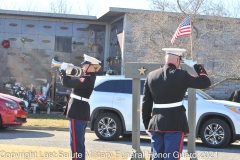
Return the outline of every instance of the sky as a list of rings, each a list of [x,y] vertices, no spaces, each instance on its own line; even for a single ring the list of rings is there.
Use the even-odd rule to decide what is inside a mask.
[[[55,1],[63,1],[68,11],[66,14],[88,15],[96,16],[100,16],[102,12],[103,13],[106,12],[109,7],[129,8],[140,9],[150,10],[150,0],[4,0],[0,0],[0,9],[13,10],[29,11],[44,12],[53,12],[51,9],[50,4],[53,3],[57,4],[57,2]],[[231,1],[235,2],[236,6],[235,9],[239,10],[240,5],[237,0],[228,0],[229,2],[229,3],[224,0],[211,0],[211,2],[218,4],[218,2],[225,2],[225,7],[229,10],[231,11],[232,3],[230,3]],[[168,0],[168,2],[172,2],[176,3],[176,0]],[[56,7],[54,8],[58,8],[60,7]],[[60,12],[56,12],[54,13],[58,13]],[[240,15],[237,16],[240,17]]]
[[[148,0],[61,0],[63,1],[67,1],[67,6],[72,6],[71,8],[71,12],[68,14],[73,14],[92,15],[96,16],[100,13],[110,7],[128,8],[143,9],[149,9],[150,3]],[[14,10],[31,11],[46,12],[50,12],[51,8],[50,10],[49,3],[53,2],[58,0],[0,0],[0,7],[1,9]],[[88,5],[90,9],[86,9]]]

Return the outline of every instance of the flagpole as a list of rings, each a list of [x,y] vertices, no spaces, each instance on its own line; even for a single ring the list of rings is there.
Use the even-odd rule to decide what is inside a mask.
[[[192,48],[193,50],[192,45],[192,31],[191,18],[190,19],[190,25],[191,29],[190,40],[190,44],[191,50],[190,48],[191,52],[191,58],[193,61],[193,57]]]
[[[196,135],[196,127],[195,129],[196,121],[196,89],[190,88],[189,88],[188,92],[190,93],[188,98],[188,106],[191,106],[188,111],[188,118],[189,130],[191,131],[189,135],[188,136],[188,142],[187,147],[189,156],[190,155],[195,155],[196,153],[196,141],[195,143]],[[192,62],[193,60],[193,54],[192,35],[192,30],[191,19],[190,17],[190,22],[191,32],[190,34],[191,56]],[[198,157],[192,157],[191,160],[198,160]]]

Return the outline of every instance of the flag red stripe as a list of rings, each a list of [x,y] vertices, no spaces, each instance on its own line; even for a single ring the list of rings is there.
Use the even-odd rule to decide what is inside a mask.
[[[190,16],[187,16],[180,24],[174,34],[171,40],[172,45],[173,44],[176,38],[177,39],[179,37],[183,36],[187,36],[191,35],[191,29],[190,20]]]

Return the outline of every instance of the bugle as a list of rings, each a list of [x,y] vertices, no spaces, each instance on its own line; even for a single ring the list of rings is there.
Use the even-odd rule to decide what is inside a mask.
[[[80,67],[75,66],[71,64],[68,64],[67,68],[66,69],[66,75],[72,77],[80,77],[82,75],[83,71],[84,70]],[[52,59],[51,68],[60,68],[63,63],[64,62],[55,61],[57,60]]]

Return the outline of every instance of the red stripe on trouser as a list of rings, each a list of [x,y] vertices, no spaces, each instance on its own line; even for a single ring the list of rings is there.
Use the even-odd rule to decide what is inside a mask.
[[[74,156],[74,160],[77,160],[77,157],[75,156],[76,150],[76,140],[75,129],[75,125],[74,124],[75,120],[73,118],[71,122],[73,123],[71,123],[72,125],[72,134],[73,148]]]
[[[180,155],[182,152],[183,141],[184,137],[184,133],[182,133],[182,137],[181,137],[179,149],[178,154]],[[180,157],[179,155],[178,160],[180,160],[181,156]]]

